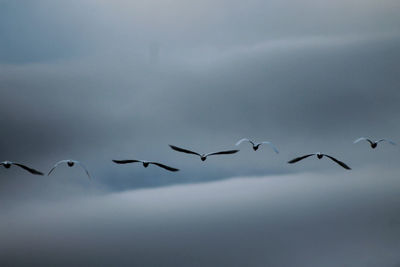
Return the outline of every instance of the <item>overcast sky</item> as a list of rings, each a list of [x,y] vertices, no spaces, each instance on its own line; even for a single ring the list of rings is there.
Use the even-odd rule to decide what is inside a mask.
[[[33,202],[32,210],[41,213],[62,209],[67,205],[97,206],[109,202],[111,207],[126,197],[129,201],[138,198],[147,208],[147,199],[161,192],[172,195],[166,200],[166,206],[185,199],[185,195],[175,192],[175,187],[195,194],[209,188],[213,190],[208,205],[217,205],[215,212],[231,207],[230,188],[233,196],[240,193],[233,189],[237,176],[250,189],[257,190],[256,180],[267,188],[270,180],[282,176],[296,178],[296,184],[289,185],[299,194],[306,194],[307,175],[337,179],[342,173],[362,196],[373,195],[371,214],[378,214],[386,193],[381,190],[373,191],[384,179],[389,187],[400,188],[394,174],[399,171],[399,147],[383,144],[373,151],[366,143],[352,144],[357,137],[388,138],[400,143],[400,30],[400,3],[396,0],[353,0],[325,1],[306,0],[278,1],[195,1],[174,0],[152,1],[130,1],[74,0],[70,1],[32,0],[17,1],[0,0],[0,122],[2,126],[0,142],[0,159],[22,162],[46,173],[58,160],[71,158],[83,161],[94,178],[90,183],[79,168],[60,167],[49,177],[31,176],[16,168],[0,169],[0,206],[30,226],[31,216],[23,215],[27,202]],[[246,143],[240,146],[241,151],[236,155],[210,157],[205,163],[196,157],[172,151],[167,144],[172,144],[203,152],[235,148],[234,144],[243,137],[272,141],[281,152],[277,156],[267,145],[255,152]],[[347,172],[328,160],[309,159],[295,165],[287,165],[287,161],[297,156],[318,151],[328,153],[347,163],[354,171]],[[131,158],[158,161],[182,169],[176,174],[152,166],[146,169],[139,165],[117,166],[110,160]],[[196,226],[211,235],[216,234],[207,227],[219,229],[223,218],[204,213],[205,219]],[[341,196],[331,192],[329,204],[340,216],[349,216],[334,199]],[[81,220],[92,221],[79,217],[80,210],[72,210],[74,218],[66,227],[73,229]],[[310,214],[316,218],[323,208],[290,215],[299,219]],[[274,194],[277,204],[286,190],[285,179]],[[126,217],[127,208],[118,212],[125,226],[135,217]],[[190,213],[189,205],[177,213],[176,221]],[[54,221],[45,216],[43,220],[51,229],[62,217]],[[369,191],[363,193],[362,177],[368,177]],[[258,220],[255,212],[242,216],[249,219],[248,224]],[[20,243],[7,252],[11,262]],[[387,209],[394,210],[399,203],[396,197]],[[188,262],[173,262],[170,266],[189,266]],[[400,263],[400,258],[387,257],[391,264]],[[259,200],[259,209],[273,196]],[[253,266],[264,266],[268,261],[259,260]],[[16,225],[13,230],[31,228],[25,225]],[[320,186],[329,186],[328,179],[323,178]],[[49,234],[50,243],[61,236]],[[339,179],[340,187],[346,187],[346,179]],[[34,236],[18,242],[35,242]],[[399,243],[391,243],[391,248],[400,250]],[[222,239],[229,244],[229,234],[225,233]],[[322,266],[319,260],[306,266]],[[173,227],[168,234],[176,233],[180,227]],[[224,197],[218,198],[218,190],[224,191]],[[144,197],[134,196],[142,191],[146,192]],[[366,224],[366,229],[375,229],[373,224]],[[180,248],[171,243],[172,252]],[[312,191],[317,202],[320,194]],[[147,245],[141,250],[148,251],[152,246]],[[356,202],[351,208],[360,208]],[[105,230],[106,225],[95,229]],[[371,266],[381,266],[371,261]]]

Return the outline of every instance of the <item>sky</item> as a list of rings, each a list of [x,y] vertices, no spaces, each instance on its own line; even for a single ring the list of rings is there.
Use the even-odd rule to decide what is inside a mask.
[[[0,170],[0,197],[2,236],[8,235],[0,244],[3,264],[16,266],[53,265],[56,259],[60,265],[130,265],[134,259],[128,249],[115,250],[110,244],[132,245],[137,256],[135,264],[143,266],[242,266],[245,261],[250,266],[294,266],[287,258],[295,258],[304,266],[399,266],[400,258],[392,252],[400,249],[397,239],[399,231],[394,211],[400,206],[395,191],[400,185],[395,178],[399,170],[399,147],[384,143],[374,151],[365,143],[352,144],[357,137],[388,138],[399,143],[400,59],[400,3],[394,0],[306,1],[190,1],[174,0],[152,1],[96,0],[66,1],[0,0],[0,87],[1,159],[21,162],[47,173],[57,161],[71,158],[84,162],[93,178],[90,182],[81,169],[61,166],[50,176],[32,176],[15,167]],[[248,144],[241,144],[239,154],[210,157],[203,163],[197,157],[172,151],[168,144],[205,152],[237,148],[233,145],[243,137],[274,143],[281,152],[276,155],[267,145],[254,152]],[[328,160],[307,159],[295,165],[285,163],[294,157],[319,151],[336,157],[353,168],[349,173]],[[139,165],[115,165],[111,159],[142,159],[160,162],[182,169],[174,174],[152,166],[146,169]],[[83,256],[69,261],[81,241],[88,246],[99,244]],[[328,204],[295,208],[288,205],[299,201],[305,205],[315,202]],[[265,254],[265,250],[279,251],[289,243],[291,248],[281,253]],[[339,245],[354,249],[354,254],[344,254]],[[31,253],[25,244],[37,244],[37,253]],[[187,247],[173,238],[174,235],[186,239]],[[229,261],[224,251],[225,245],[234,257]],[[97,219],[104,219],[104,224],[90,228]],[[187,253],[177,260],[172,257],[183,250]],[[137,235],[142,244],[127,239]],[[232,242],[243,241],[242,247],[233,247]],[[43,233],[42,239],[28,232]],[[125,201],[143,205],[126,206]],[[267,222],[270,216],[277,217],[273,222]],[[272,235],[271,241],[261,233]],[[46,229],[38,231],[42,222]],[[163,259],[162,265],[155,258]]]

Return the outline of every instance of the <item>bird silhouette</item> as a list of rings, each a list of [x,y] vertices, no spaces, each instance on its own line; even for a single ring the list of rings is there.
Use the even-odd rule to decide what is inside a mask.
[[[270,142],[269,141],[265,141],[258,143],[256,143],[249,139],[245,138],[244,138],[240,140],[235,144],[237,146],[241,144],[243,142],[248,142],[253,145],[252,146],[254,151],[257,151],[260,145],[264,144],[268,144],[277,154],[279,153],[278,149]]]
[[[152,164],[165,169],[169,171],[174,172],[179,171],[179,169],[168,166],[160,163],[156,162],[141,160],[111,160],[115,163],[120,164],[136,163],[141,162],[146,169],[149,165],[150,164]]]
[[[322,159],[325,156],[338,164],[342,167],[348,170],[351,170],[351,168],[344,163],[331,156],[324,154],[317,152],[319,153],[316,153],[310,154],[295,158],[287,162],[291,164],[292,164],[302,160],[311,156],[316,155],[318,159]]]
[[[178,147],[173,145],[169,145],[172,149],[176,151],[185,153],[190,154],[192,154],[196,155],[200,157],[202,161],[205,161],[208,156],[215,155],[232,154],[236,153],[240,150],[231,150],[215,152],[202,154],[192,151]]]
[[[32,168],[26,166],[22,164],[9,161],[4,161],[0,163],[0,165],[4,166],[7,170],[8,169],[13,165],[17,166],[31,173],[32,174],[39,175],[43,175],[43,173]]]
[[[68,159],[70,160],[62,160],[56,163],[50,171],[49,170],[48,176],[52,173],[55,168],[58,167],[59,164],[66,163],[69,167],[73,167],[75,164],[79,165],[83,168],[87,175],[90,180],[91,178],[91,177],[88,171],[84,165],[80,162],[75,160]]]
[[[357,143],[361,141],[365,141],[369,142],[370,145],[372,149],[375,149],[377,147],[378,143],[385,141],[393,145],[396,145],[396,143],[390,140],[386,139],[381,139],[374,141],[364,137],[362,137],[357,139],[352,143]]]

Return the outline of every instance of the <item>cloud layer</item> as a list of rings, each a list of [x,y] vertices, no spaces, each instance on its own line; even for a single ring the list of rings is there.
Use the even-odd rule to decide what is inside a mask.
[[[263,266],[267,265],[278,266],[395,266],[400,263],[399,250],[400,219],[397,208],[400,202],[397,192],[400,188],[396,174],[387,171],[377,188],[376,183],[378,172],[371,170],[345,175],[341,173],[289,175],[266,177],[244,177],[231,180],[200,185],[189,185],[102,195],[95,195],[54,202],[38,201],[2,212],[0,226],[4,230],[0,244],[0,263],[4,266],[56,265],[61,266],[107,266],[111,265],[126,266]]]

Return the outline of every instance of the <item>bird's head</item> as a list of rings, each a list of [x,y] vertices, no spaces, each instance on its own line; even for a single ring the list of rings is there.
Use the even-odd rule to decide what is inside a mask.
[[[372,144],[371,142],[371,148],[375,149],[377,146],[377,142],[373,142]]]
[[[11,167],[12,163],[9,161],[4,161],[3,164],[4,167],[8,169],[9,168]]]
[[[260,145],[261,144],[256,144],[258,145],[253,145],[253,150],[256,151],[257,151]]]
[[[202,161],[205,161],[207,157],[206,158],[206,154],[205,156],[204,154],[200,156]]]
[[[323,154],[321,153],[317,153],[317,157],[318,159],[322,159],[323,158]]]
[[[149,162],[143,162],[143,166],[146,168],[149,166]]]
[[[67,162],[67,165],[70,167],[74,166],[75,163],[74,162],[70,160],[70,161]]]

